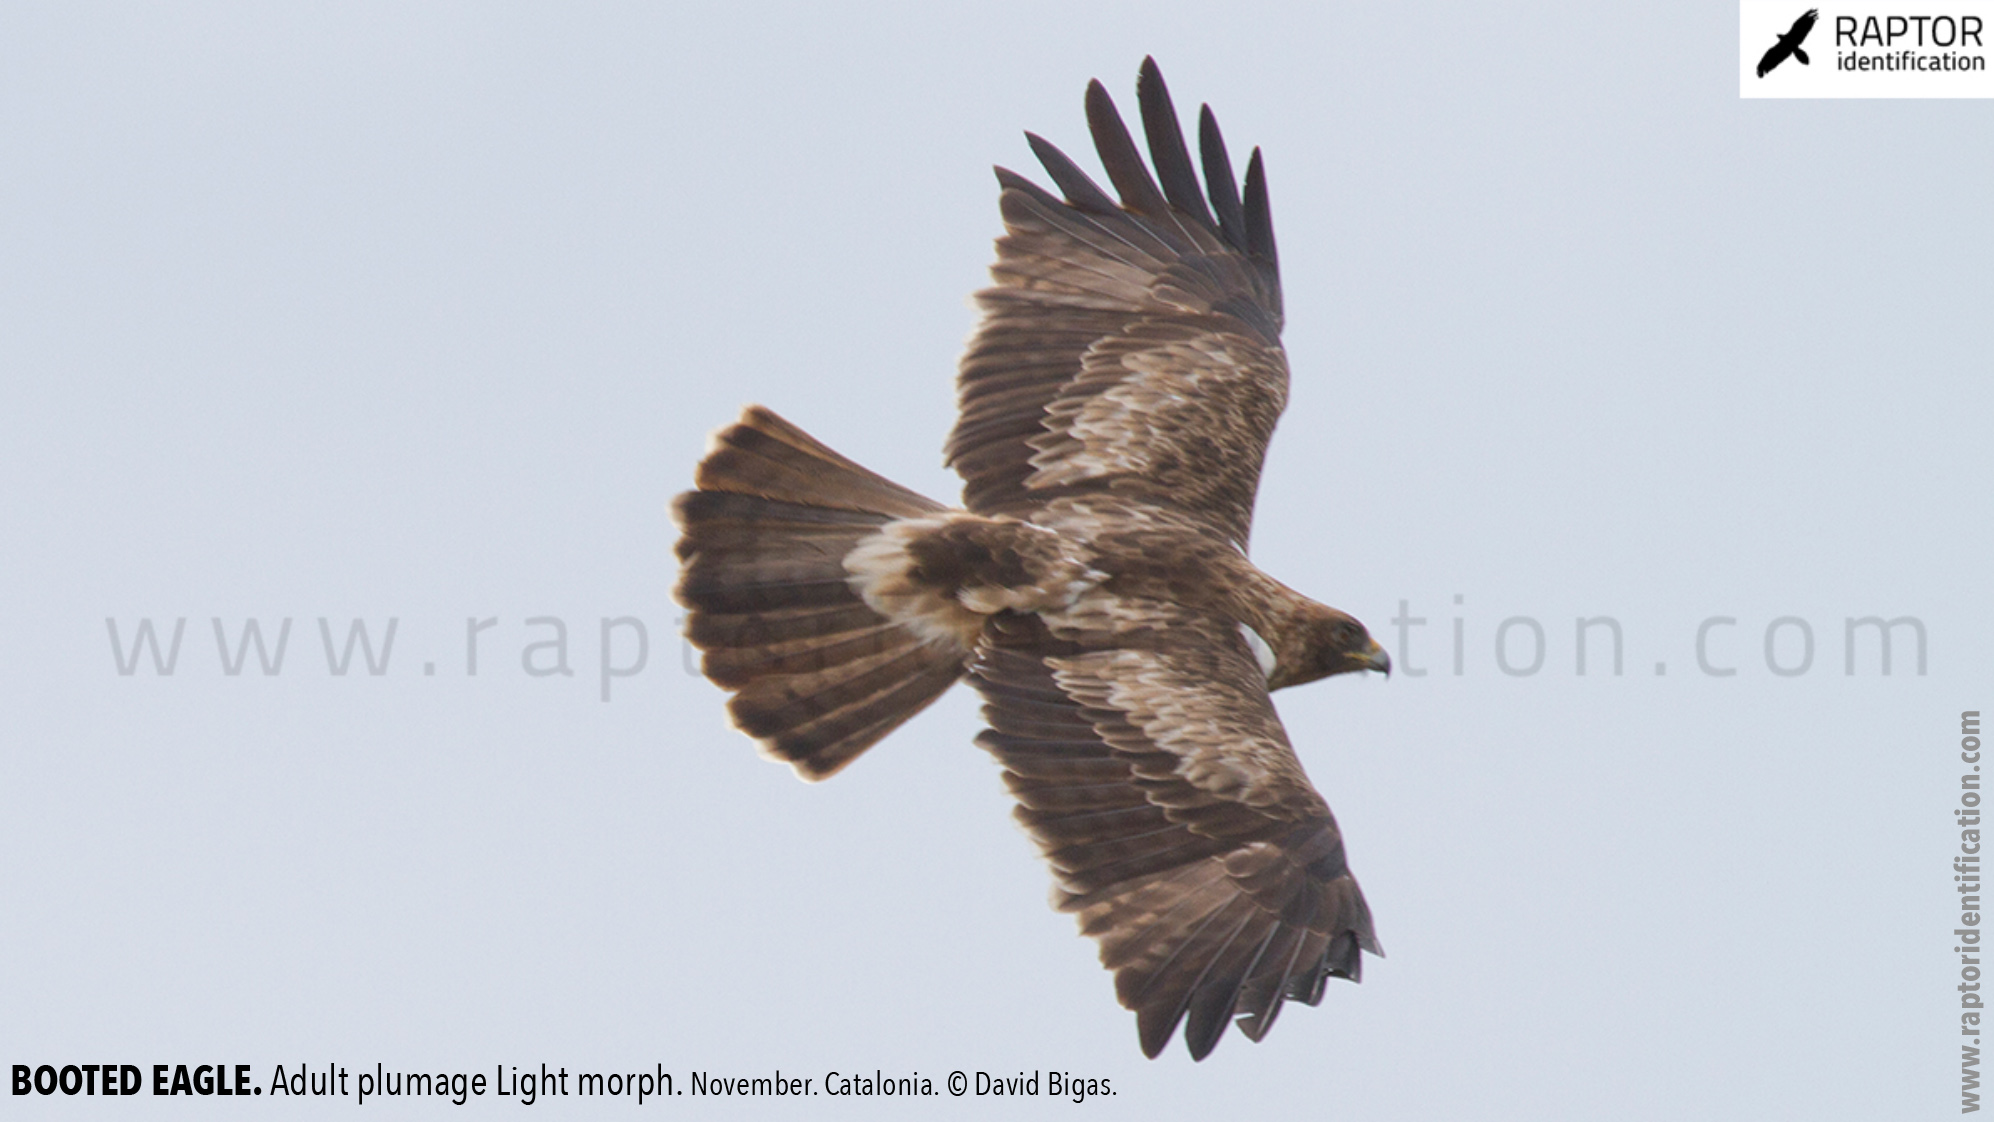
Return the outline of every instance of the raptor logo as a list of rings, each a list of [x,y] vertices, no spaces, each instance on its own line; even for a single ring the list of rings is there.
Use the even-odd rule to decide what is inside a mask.
[[[1763,78],[1790,56],[1796,57],[1803,66],[1809,64],[1809,58],[1801,46],[1811,31],[1818,18],[1818,9],[1809,9],[1793,23],[1791,27],[1760,59],[1756,70],[1758,78]]]

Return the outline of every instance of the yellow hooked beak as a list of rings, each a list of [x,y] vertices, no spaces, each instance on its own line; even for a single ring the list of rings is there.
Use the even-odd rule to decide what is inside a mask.
[[[1374,638],[1370,643],[1369,649],[1359,660],[1362,668],[1383,673],[1389,678],[1391,670],[1391,661],[1388,654]]]

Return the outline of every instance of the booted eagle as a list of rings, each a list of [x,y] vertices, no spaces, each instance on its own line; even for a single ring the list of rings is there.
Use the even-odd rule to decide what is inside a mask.
[[[975,741],[994,756],[1056,878],[1055,904],[1094,938],[1153,1058],[1182,1023],[1190,1054],[1202,1060],[1233,1022],[1258,1041],[1289,998],[1316,1005],[1330,976],[1359,980],[1361,951],[1382,954],[1334,817],[1305,775],[1268,692],[1352,671],[1389,671],[1389,658],[1358,621],[1263,574],[1246,557],[1253,504],[1266,447],[1288,396],[1277,260],[1261,156],[1252,153],[1241,193],[1212,111],[1200,111],[1200,164],[1193,165],[1159,69],[1146,59],[1136,88],[1153,177],[1104,87],[1092,82],[1084,102],[1094,144],[1119,200],[1038,135],[1026,136],[1060,196],[999,167],[1004,234],[958,379],[960,413],[945,454],[966,483],[962,509],[936,503],[862,468],[759,405],[717,434],[690,490],[674,502],[687,632],[737,725],[808,781],[829,777],[964,677],[984,697],[987,728]]]

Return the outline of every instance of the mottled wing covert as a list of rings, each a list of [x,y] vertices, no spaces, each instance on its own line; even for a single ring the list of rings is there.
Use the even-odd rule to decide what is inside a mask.
[[[1056,637],[1040,617],[1008,614],[993,618],[971,666],[970,680],[983,695],[988,725],[977,742],[999,758],[1018,813],[1056,873],[1056,906],[1078,916],[1083,932],[1097,938],[1122,1004],[1136,1012],[1144,1053],[1157,1056],[1181,1021],[1192,1056],[1206,1056],[1235,1017],[1251,1039],[1261,1039],[1288,998],[1315,1005],[1329,976],[1360,977],[1360,949],[1381,954],[1361,891],[1346,865],[1337,823],[1305,774],[1271,705],[1261,670],[1236,628],[1172,605],[1150,602],[1128,606],[1146,618],[1174,612],[1170,627]]]
[[[1246,544],[1261,464],[1287,395],[1287,365],[1278,341],[1282,320],[1277,262],[1260,154],[1253,152],[1241,200],[1215,120],[1207,107],[1200,115],[1200,145],[1208,206],[1155,62],[1145,59],[1137,89],[1148,146],[1161,183],[1152,177],[1104,87],[1091,83],[1085,102],[1094,143],[1121,201],[1112,199],[1053,145],[1027,134],[1063,199],[1000,167],[1001,209],[1006,228],[992,273],[997,285],[976,295],[984,315],[960,367],[958,420],[947,445],[948,462],[965,478],[965,504],[975,512],[1025,514],[1058,497],[1103,491],[1191,515],[1243,548]]]

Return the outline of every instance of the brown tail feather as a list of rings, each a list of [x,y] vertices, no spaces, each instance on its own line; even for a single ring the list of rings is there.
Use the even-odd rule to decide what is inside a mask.
[[[933,514],[946,508],[855,464],[764,407],[753,405],[746,407],[739,421],[716,435],[712,449],[696,470],[695,483],[700,490],[747,494],[808,507],[896,518]]]
[[[737,423],[720,432],[695,476],[698,489],[679,496],[672,507],[683,532],[676,549],[683,566],[676,596],[689,611],[686,636],[704,651],[703,668],[710,680],[736,693],[728,708],[738,726],[762,742],[765,753],[788,762],[807,780],[826,778],[933,701],[963,674],[964,650],[924,638],[874,612],[853,589],[843,561],[853,547],[897,519],[932,515],[946,508],[856,465],[761,406],[749,406]]]

